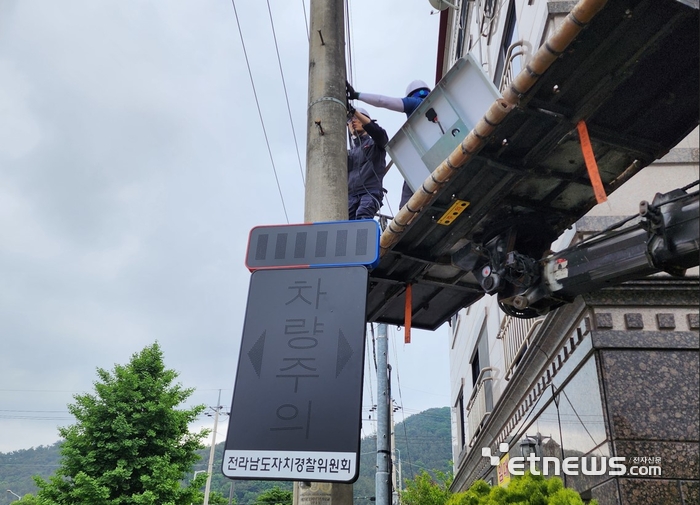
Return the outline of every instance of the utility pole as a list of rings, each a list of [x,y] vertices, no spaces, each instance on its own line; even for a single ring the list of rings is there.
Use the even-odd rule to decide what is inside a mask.
[[[377,388],[378,392],[377,403],[377,455],[375,489],[376,505],[390,505],[390,480],[389,463],[391,455],[390,440],[390,411],[391,407],[390,392],[390,367],[388,363],[388,341],[386,324],[378,324],[378,329],[376,342],[377,350]]]
[[[394,406],[394,402],[391,398],[389,411],[390,419],[389,425],[390,429],[390,436],[391,444],[390,442],[391,460],[391,478],[393,493],[391,493],[391,505],[398,505],[399,497],[399,490],[397,478],[396,446],[395,439],[395,427],[394,414],[398,408]],[[391,391],[390,386],[389,389]]]
[[[305,205],[304,222],[313,222],[348,219],[347,204],[347,151],[346,130],[347,112],[346,105],[343,0],[310,0],[310,20],[308,106]]]
[[[217,404],[214,410],[215,411],[214,418],[214,425],[208,465],[206,486],[205,487],[204,499],[203,504],[205,505],[209,505],[209,499],[212,475],[213,471],[213,464],[215,452],[216,436],[218,424],[219,413],[222,407],[220,406],[221,389],[219,389]]]
[[[345,61],[344,8],[342,0],[310,0],[310,21],[307,138],[305,205],[304,220],[308,222],[347,220],[347,155],[346,126],[347,116],[345,87],[346,75]],[[352,485],[337,483],[298,483],[294,484],[294,505],[352,505]]]

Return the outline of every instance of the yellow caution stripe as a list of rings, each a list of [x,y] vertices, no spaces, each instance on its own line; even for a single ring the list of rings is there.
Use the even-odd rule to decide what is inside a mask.
[[[451,207],[438,219],[437,223],[443,225],[447,226],[453,223],[456,218],[470,205],[470,202],[461,200],[455,200]]]

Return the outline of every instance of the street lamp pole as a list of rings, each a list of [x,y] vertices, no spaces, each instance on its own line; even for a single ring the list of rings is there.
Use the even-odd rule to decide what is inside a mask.
[[[396,453],[398,454],[397,479],[397,489],[399,496],[399,500],[403,487],[402,475],[401,456],[399,448],[395,448]]]
[[[7,489],[6,492],[11,494],[15,496],[18,500],[21,500],[21,496],[20,496],[11,490],[9,489]]]
[[[193,480],[196,479],[197,475],[200,473],[205,473],[208,471],[204,470],[196,470],[195,472],[194,470]],[[192,502],[191,505],[194,505]]]

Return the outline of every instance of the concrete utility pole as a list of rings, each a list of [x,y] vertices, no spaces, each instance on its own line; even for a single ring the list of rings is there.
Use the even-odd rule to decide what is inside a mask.
[[[389,470],[390,452],[390,411],[391,407],[390,380],[390,368],[388,364],[388,341],[386,324],[379,324],[376,343],[377,351],[377,464],[375,486],[376,505],[390,505],[390,474]]]
[[[347,220],[347,153],[346,124],[347,118],[345,84],[346,71],[345,66],[343,10],[343,0],[310,0],[310,19],[309,66],[306,177],[305,208],[305,222],[315,222],[329,220]]]
[[[391,494],[391,505],[398,505],[399,501],[399,489],[397,477],[397,469],[398,467],[396,457],[395,426],[394,415],[398,407],[395,407],[393,399],[390,394],[390,400],[389,415],[390,419],[389,423],[390,433],[391,466],[391,479],[393,492]],[[389,391],[391,392],[391,387],[389,387]],[[389,381],[391,377],[389,373]]]
[[[345,84],[346,76],[345,60],[344,13],[343,0],[311,0],[310,7],[309,74],[307,132],[306,183],[304,221],[309,222],[347,220],[347,158],[346,123],[347,118]],[[352,485],[336,483],[294,483],[294,505],[352,505]]]
[[[206,486],[205,487],[204,499],[203,504],[208,505],[209,503],[209,499],[211,483],[216,442],[216,434],[218,423],[219,413],[222,407],[220,406],[221,389],[219,391],[214,417],[214,425],[208,465]]]

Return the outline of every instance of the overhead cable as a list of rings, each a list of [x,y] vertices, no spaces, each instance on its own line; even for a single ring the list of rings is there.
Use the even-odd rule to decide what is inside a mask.
[[[287,223],[289,225],[289,220],[276,168],[272,154],[270,145],[261,110],[251,70],[249,61],[236,7],[235,4],[235,0],[232,0],[232,4],[241,41],[247,68],[260,120],[271,163],[279,194]]]
[[[302,0],[302,4],[305,22],[306,31],[307,35],[307,40],[309,40],[310,42],[309,25],[308,20],[306,12],[306,8],[304,0]]]
[[[396,338],[392,339],[394,354],[395,364],[396,378],[399,395],[399,405],[402,410],[404,409],[400,379],[398,363],[398,355],[396,347]],[[409,441],[407,433],[405,418],[405,416],[402,423],[404,434],[407,454],[409,466],[409,470],[411,471],[411,479],[415,478],[413,471],[411,459],[411,454],[409,445]]]
[[[281,77],[290,121],[296,151],[303,185],[305,186],[305,182],[304,173],[299,150],[298,143],[294,127],[290,105],[280,57],[274,24],[269,0],[267,0],[267,4],[274,41],[277,57]]]
[[[352,47],[351,24],[351,20],[350,11],[348,0],[344,0],[345,22],[346,57],[347,79],[350,83],[353,83],[353,70]]]

